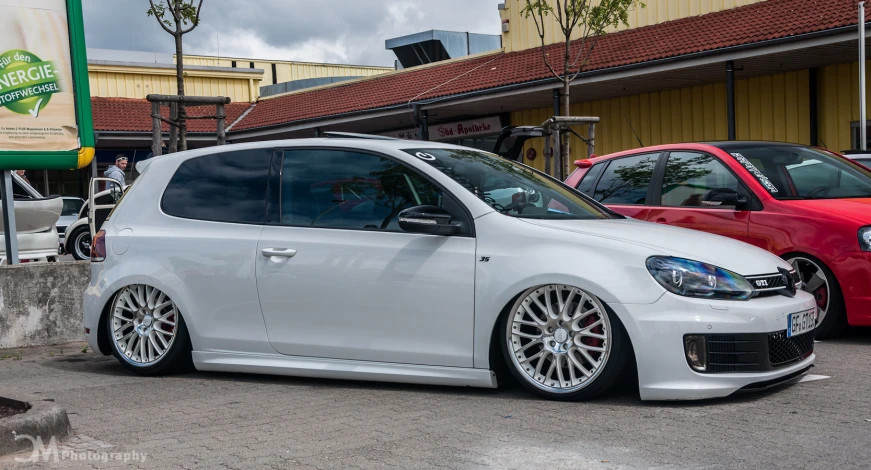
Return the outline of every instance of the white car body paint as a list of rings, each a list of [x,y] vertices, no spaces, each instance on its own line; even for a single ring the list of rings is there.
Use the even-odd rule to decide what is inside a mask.
[[[106,223],[106,261],[92,264],[92,278],[84,298],[86,335],[92,348],[101,350],[97,337],[101,315],[115,293],[129,284],[151,284],[171,297],[187,321],[197,369],[449,385],[496,386],[490,363],[490,343],[499,314],[526,288],[547,284],[567,284],[592,292],[612,308],[625,327],[635,350],[642,399],[696,399],[726,396],[747,385],[777,379],[805,369],[815,361],[813,355],[793,365],[768,372],[727,374],[699,374],[688,368],[681,339],[687,333],[764,333],[785,330],[787,314],[815,307],[813,297],[801,291],[795,297],[775,296],[742,301],[704,300],[668,294],[645,269],[648,256],[678,256],[710,263],[746,276],[775,273],[789,264],[763,250],[718,236],[633,220],[530,220],[501,215],[454,180],[401,149],[453,147],[436,143],[345,139],[304,139],[237,145],[184,152],[149,160],[144,172]],[[214,152],[252,148],[290,148],[299,146],[362,149],[387,155],[427,175],[463,204],[474,220],[475,238],[346,230],[231,224],[183,219],[166,215],[159,206],[163,192],[181,162]],[[295,256],[264,256],[263,249],[296,250]],[[123,251],[113,249],[121,230],[128,230]]]

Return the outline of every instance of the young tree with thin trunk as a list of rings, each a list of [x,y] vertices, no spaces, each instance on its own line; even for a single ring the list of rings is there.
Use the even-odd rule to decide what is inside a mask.
[[[203,0],[199,0],[198,5],[194,5],[197,0],[156,0],[149,0],[150,6],[147,12],[147,16],[154,16],[162,28],[174,37],[176,52],[176,67],[178,96],[185,96],[184,77],[183,35],[192,31],[198,26]],[[178,116],[176,120],[179,132],[178,149],[182,151],[187,149],[186,142],[186,132],[187,128],[186,117],[186,109],[183,102],[178,104]]]
[[[526,0],[526,5],[521,12],[526,18],[532,18],[541,41],[541,50],[545,65],[552,74],[562,82],[562,114],[570,117],[570,84],[584,69],[596,45],[598,38],[605,34],[606,29],[623,25],[628,26],[628,12],[635,7],[644,7],[640,0]],[[546,18],[554,14],[558,28],[564,38],[564,45],[561,63],[557,62],[561,58],[549,56],[546,41]],[[568,158],[570,149],[567,135],[561,144],[561,154],[564,159]]]

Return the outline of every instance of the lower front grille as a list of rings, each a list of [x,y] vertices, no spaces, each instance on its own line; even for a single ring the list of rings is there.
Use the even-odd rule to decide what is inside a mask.
[[[813,352],[814,342],[814,331],[790,338],[786,338],[786,330],[772,333],[746,334],[712,335],[695,335],[705,337],[707,365],[705,373],[732,373],[770,371],[798,362],[807,357]]]
[[[786,331],[768,334],[768,351],[769,361],[772,367],[781,367],[801,360],[808,356],[813,352],[814,344],[814,331],[809,332],[789,338],[786,335]]]

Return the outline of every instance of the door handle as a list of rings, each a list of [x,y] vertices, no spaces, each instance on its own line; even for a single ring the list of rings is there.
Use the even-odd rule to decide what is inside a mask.
[[[261,251],[262,255],[266,257],[279,257],[292,258],[297,254],[297,250],[292,249],[276,248],[263,248]]]

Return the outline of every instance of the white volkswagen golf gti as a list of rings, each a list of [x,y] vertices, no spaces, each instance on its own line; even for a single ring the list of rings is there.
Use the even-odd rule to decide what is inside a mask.
[[[751,245],[704,233],[624,218],[542,173],[482,151],[429,142],[333,137],[223,146],[158,157],[140,165],[141,176],[128,191],[93,240],[91,281],[84,297],[84,329],[92,349],[116,356],[128,369],[144,375],[162,374],[192,365],[199,370],[484,387],[496,387],[506,369],[531,390],[547,398],[573,400],[601,395],[627,374],[637,373],[641,399],[659,400],[711,398],[782,383],[804,374],[813,364],[814,297],[797,289],[800,282],[787,262]]]

